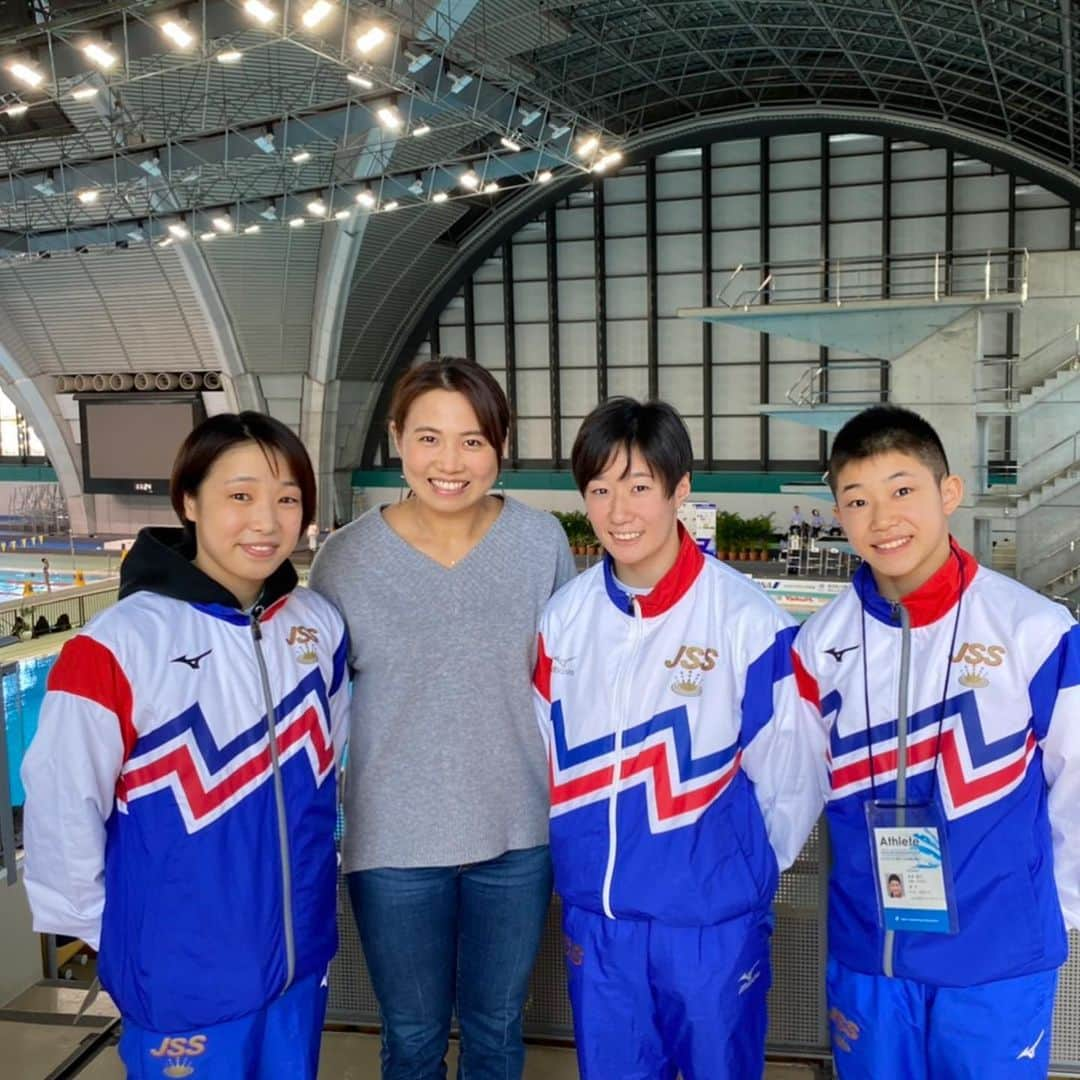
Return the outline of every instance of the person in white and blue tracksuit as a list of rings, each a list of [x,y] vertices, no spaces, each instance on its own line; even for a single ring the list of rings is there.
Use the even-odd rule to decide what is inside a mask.
[[[864,563],[848,589],[803,625],[796,641],[796,675],[802,694],[815,706],[815,725],[829,769],[827,817],[833,857],[829,889],[827,992],[834,1058],[841,1080],[1020,1080],[1048,1075],[1056,975],[1067,954],[1066,924],[1080,928],[1080,629],[1064,607],[979,563],[950,536],[948,519],[962,499],[963,481],[949,473],[944,447],[928,422],[906,410],[881,406],[855,416],[834,439],[828,474],[844,530]],[[910,837],[917,841],[913,857],[904,846]]]
[[[122,566],[121,598],[66,643],[50,673],[39,728],[24,761],[26,884],[36,931],[76,936],[100,950],[98,972],[124,1020],[119,1051],[130,1078],[193,1075],[199,1080],[315,1079],[327,992],[326,971],[336,949],[336,772],[348,711],[347,642],[343,620],[326,600],[298,585],[289,557],[315,508],[315,478],[303,445],[287,427],[258,413],[216,415],[191,433],[176,461],[170,493],[184,529],[144,529]]]
[[[588,1080],[735,1080],[748,1080],[763,1073],[771,924],[770,907],[780,874],[797,856],[822,806],[823,763],[806,742],[810,727],[794,683],[791,648],[795,630],[792,620],[748,579],[703,554],[675,516],[690,489],[691,443],[685,425],[670,405],[617,398],[600,405],[584,421],[572,453],[573,471],[606,558],[555,593],[542,618],[534,683],[539,722],[548,747],[551,801],[551,842],[556,888],[563,901],[566,959],[580,1072]]]

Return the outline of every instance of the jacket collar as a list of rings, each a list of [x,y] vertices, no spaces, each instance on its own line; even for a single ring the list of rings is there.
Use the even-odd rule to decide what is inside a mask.
[[[249,620],[239,600],[228,590],[195,566],[193,560],[196,552],[195,539],[192,531],[178,528],[143,528],[121,566],[120,599],[141,591],[148,591],[192,604],[209,614],[233,623],[246,624]],[[264,621],[280,610],[283,601],[295,587],[298,579],[291,562],[287,560],[266,580],[259,602],[263,609],[260,619]]]
[[[663,614],[676,604],[690,588],[698,576],[704,563],[704,556],[681,522],[677,526],[680,539],[680,546],[674,564],[649,593],[637,597],[643,616],[647,618]],[[633,596],[622,589],[615,576],[613,559],[609,554],[605,554],[603,565],[604,582],[608,596],[619,610],[628,614],[633,614]]]
[[[899,601],[908,611],[911,628],[926,626],[939,620],[953,608],[962,592],[969,587],[979,568],[975,558],[950,538],[951,553],[945,563],[921,586]],[[863,563],[854,576],[853,585],[866,611],[879,621],[894,627],[897,623],[894,613],[894,602],[883,597],[879,591],[869,564]]]

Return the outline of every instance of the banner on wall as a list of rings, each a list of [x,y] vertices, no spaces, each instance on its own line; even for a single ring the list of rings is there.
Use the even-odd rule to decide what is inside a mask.
[[[686,501],[678,508],[678,517],[704,554],[716,556],[716,530],[717,504],[713,502]]]

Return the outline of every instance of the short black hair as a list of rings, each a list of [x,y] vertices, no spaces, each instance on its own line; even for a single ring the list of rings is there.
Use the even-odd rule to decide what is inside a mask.
[[[903,453],[917,458],[930,470],[939,484],[949,473],[948,461],[941,439],[930,423],[913,411],[894,405],[876,405],[863,410],[847,422],[835,436],[830,453],[826,477],[835,498],[839,473],[847,464],[891,452]]]
[[[615,454],[621,449],[626,452],[628,469],[631,450],[636,448],[657,477],[661,479],[668,497],[672,497],[680,480],[692,471],[693,453],[691,438],[682,418],[672,406],[662,401],[640,402],[628,396],[609,398],[593,409],[584,419],[576,437],[571,455],[571,468],[579,491],[584,495],[587,484],[605,470]]]
[[[187,531],[193,534],[194,527],[184,514],[184,495],[195,495],[215,462],[221,455],[235,446],[250,442],[257,444],[270,461],[272,452],[278,453],[287,465],[300,489],[302,512],[301,533],[310,523],[316,514],[316,480],[310,459],[302,441],[291,429],[273,417],[253,411],[246,411],[237,414],[227,413],[211,416],[200,424],[187,436],[175,459],[170,481],[170,497],[174,510]]]

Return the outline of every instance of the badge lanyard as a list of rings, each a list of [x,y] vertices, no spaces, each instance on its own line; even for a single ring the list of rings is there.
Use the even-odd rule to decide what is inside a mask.
[[[950,544],[950,550],[957,559],[959,587],[939,710],[930,794],[928,800],[916,804],[879,802],[876,794],[869,698],[865,607],[861,608],[865,722],[872,797],[865,807],[874,874],[879,922],[885,930],[957,933],[958,920],[945,832],[935,805],[942,734],[951,668],[962,610],[965,569],[960,554]],[[907,763],[901,761],[897,747],[897,771]],[[907,712],[907,701],[901,707]]]

